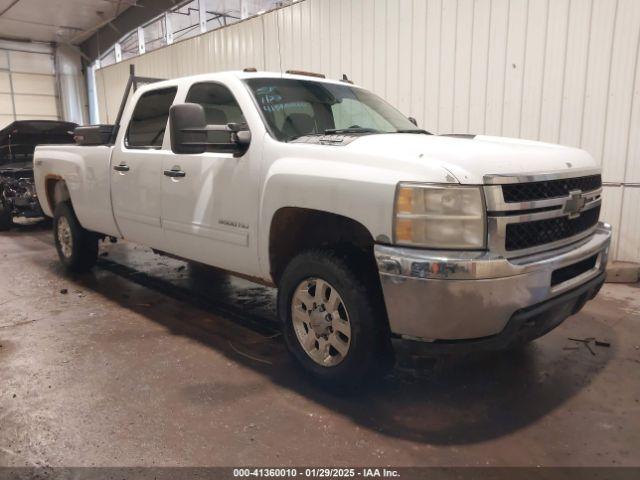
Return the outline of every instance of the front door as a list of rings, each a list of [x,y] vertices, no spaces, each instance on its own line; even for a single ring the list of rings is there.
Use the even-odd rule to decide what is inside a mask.
[[[129,124],[124,132],[117,137],[123,139],[117,142],[111,160],[111,184],[114,215],[120,231],[124,238],[146,245],[161,249],[163,245],[163,234],[161,226],[161,204],[162,158],[172,155],[170,150],[163,150],[163,143],[170,107],[174,100],[176,93],[175,86],[146,92],[140,96],[132,113]]]
[[[176,154],[164,157],[162,185],[162,222],[168,252],[207,264],[246,274],[257,274],[257,210],[258,200],[257,185],[259,177],[258,142],[254,141],[243,155],[235,156],[229,144],[230,134],[226,132],[209,132],[208,142],[213,143],[204,154]],[[245,123],[244,115],[233,94],[226,86],[212,81],[191,85],[184,102],[197,103],[204,107],[207,124],[224,125],[231,123]]]

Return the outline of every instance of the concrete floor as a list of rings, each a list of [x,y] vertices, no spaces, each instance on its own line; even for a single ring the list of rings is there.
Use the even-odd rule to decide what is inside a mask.
[[[274,326],[273,291],[245,281],[191,269],[181,262],[152,255],[147,249],[126,244],[106,245],[96,272],[74,278],[61,273],[48,228],[30,226],[0,234],[0,466],[45,465],[58,466],[291,465],[405,465],[518,465],[603,466],[640,464],[640,288],[627,285],[606,285],[598,298],[550,334],[521,351],[410,363],[355,397],[338,398],[315,387],[290,361]],[[592,337],[612,343],[610,348],[593,346],[593,352],[568,338]]]

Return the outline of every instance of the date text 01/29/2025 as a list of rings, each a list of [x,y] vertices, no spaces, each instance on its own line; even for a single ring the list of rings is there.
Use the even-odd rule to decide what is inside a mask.
[[[294,468],[242,468],[233,470],[233,476],[237,478],[249,477],[294,478],[298,477],[307,478],[354,478],[358,477],[373,478],[391,478],[401,476],[397,470],[382,468],[363,468],[359,469],[349,468],[317,468],[307,468],[299,470]]]

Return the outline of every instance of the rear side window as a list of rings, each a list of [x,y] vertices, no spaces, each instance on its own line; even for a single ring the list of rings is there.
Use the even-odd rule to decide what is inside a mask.
[[[176,87],[168,88],[150,91],[142,95],[138,101],[133,112],[125,138],[125,146],[131,148],[161,148],[168,119],[170,109],[176,94]]]

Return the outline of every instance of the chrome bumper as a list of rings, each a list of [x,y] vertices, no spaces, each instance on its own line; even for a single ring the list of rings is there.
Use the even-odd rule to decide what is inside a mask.
[[[593,235],[569,246],[516,259],[508,259],[490,252],[434,251],[376,245],[374,250],[382,285],[391,332],[400,337],[423,341],[476,339],[499,334],[518,310],[541,303],[570,291],[600,276],[606,267],[611,236],[611,226],[600,223]],[[598,255],[593,268],[552,287],[551,278],[554,271],[594,256]]]

